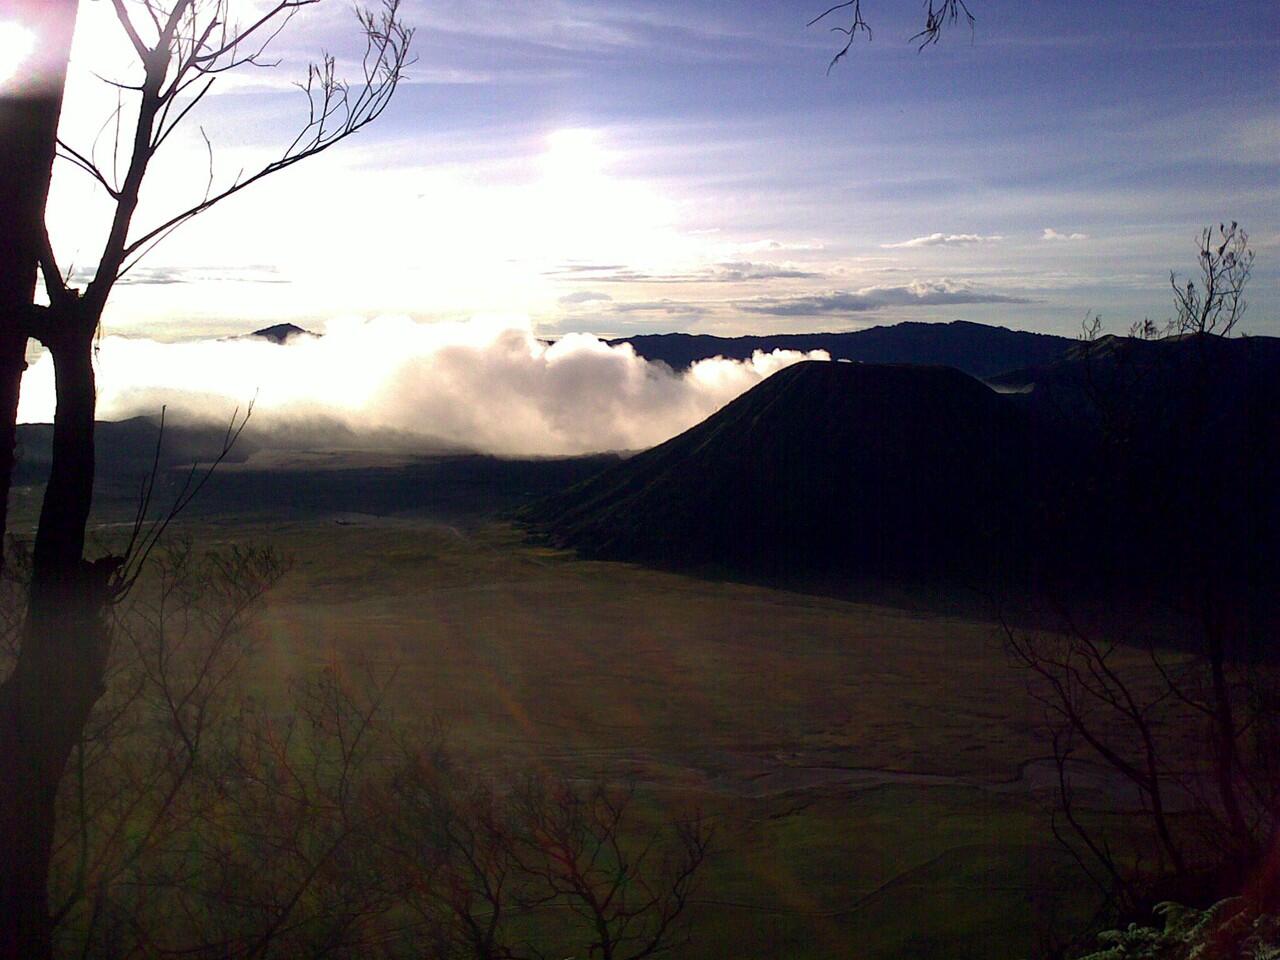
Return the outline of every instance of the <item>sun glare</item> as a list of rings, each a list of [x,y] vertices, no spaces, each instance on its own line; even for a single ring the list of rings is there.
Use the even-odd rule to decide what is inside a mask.
[[[530,192],[538,248],[560,260],[625,261],[652,269],[680,254],[673,205],[658,186],[641,178],[618,173],[616,167],[623,154],[607,143],[601,132],[582,129],[559,129],[548,134],[539,161],[539,175]]]
[[[593,131],[577,129],[562,129],[549,134],[546,138],[547,148],[542,158],[545,174],[549,178],[562,181],[575,182],[600,177],[605,163],[605,154],[598,141],[598,137]]]
[[[8,86],[18,75],[23,64],[32,53],[35,43],[35,34],[28,28],[17,22],[0,20],[0,88]]]

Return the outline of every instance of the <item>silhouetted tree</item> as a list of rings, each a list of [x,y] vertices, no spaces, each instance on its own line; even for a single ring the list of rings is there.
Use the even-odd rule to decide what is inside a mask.
[[[1253,261],[1246,233],[1233,223],[1202,231],[1198,247],[1199,278],[1182,282],[1171,274],[1176,314],[1165,324],[1136,324],[1129,341],[1100,340],[1098,322],[1088,324],[1082,350],[1085,394],[1101,436],[1096,499],[1136,519],[1128,529],[1144,544],[1158,544],[1164,555],[1146,561],[1158,570],[1152,587],[1149,569],[1108,570],[1123,578],[1116,615],[1093,627],[1070,601],[1058,601],[1061,629],[1043,634],[1004,626],[1010,648],[1036,679],[1034,690],[1045,707],[1057,767],[1059,834],[1124,914],[1143,916],[1156,899],[1203,901],[1276,882],[1274,855],[1280,840],[1280,665],[1268,644],[1271,563],[1260,528],[1266,524],[1263,462],[1277,438],[1255,434],[1251,395],[1225,392],[1224,344],[1245,309],[1243,293]],[[1140,800],[1143,827],[1134,845],[1119,844],[1079,808],[1076,778],[1080,758],[1098,763]],[[1243,458],[1222,453],[1217,434],[1238,429]],[[1249,410],[1233,405],[1241,395]]]
[[[60,788],[51,875],[53,938],[59,956],[253,958],[524,958],[578,956],[633,958],[657,955],[684,942],[689,933],[686,909],[707,852],[711,831],[696,813],[656,825],[628,788],[575,782],[546,773],[485,778],[449,752],[438,726],[410,730],[389,701],[394,675],[335,661],[263,684],[258,644],[262,598],[288,568],[272,549],[238,546],[205,551],[182,539],[159,548],[134,591],[111,609],[114,637],[108,665],[108,691],[95,705]]]
[[[686,911],[710,849],[712,831],[700,814],[677,818],[660,828],[647,824],[637,810],[632,789],[600,783],[580,784],[545,773],[517,778],[514,785],[499,788],[459,769],[445,754],[429,752],[409,759],[396,779],[392,795],[391,871],[402,877],[405,902],[417,918],[408,936],[409,955],[455,960],[536,960],[543,957],[580,956],[610,960],[638,960],[666,953],[690,939]]]
[[[30,28],[38,38],[31,63],[24,65],[24,76],[13,78],[7,88],[0,88],[0,224],[5,224],[0,233],[0,544],[7,530],[7,501],[13,466],[18,399],[29,332],[30,313],[37,281],[37,264],[45,241],[44,212],[50,181],[67,64],[79,0],[9,0],[2,14]]]
[[[381,12],[357,11],[366,42],[361,79],[350,84],[339,77],[332,56],[310,67],[303,90],[309,102],[304,124],[279,158],[225,186],[209,182],[202,201],[138,229],[134,216],[148,168],[169,137],[208,93],[220,73],[261,62],[266,47],[296,11],[319,0],[276,0],[244,27],[232,20],[231,0],[111,1],[119,23],[137,56],[138,75],[114,84],[138,102],[132,134],[114,144],[124,171],[119,179],[97,164],[92,152],[59,142],[60,153],[91,176],[116,204],[93,278],[82,291],[68,286],[41,223],[37,258],[49,300],[48,307],[21,306],[28,274],[35,204],[42,206],[48,180],[42,165],[50,123],[57,125],[58,80],[15,126],[27,134],[35,152],[24,193],[14,201],[24,214],[14,248],[2,263],[13,322],[0,333],[14,342],[0,342],[0,377],[6,376],[5,351],[17,350],[17,337],[31,335],[49,350],[54,364],[57,398],[50,471],[35,539],[26,616],[16,663],[0,692],[0,850],[0,957],[48,957],[51,948],[47,885],[58,783],[95,703],[103,692],[111,638],[106,609],[132,581],[136,556],[106,556],[90,562],[83,555],[93,487],[95,400],[93,344],[103,310],[116,282],[159,240],[197,214],[257,182],[329,148],[376,119],[388,105],[406,65],[411,32],[400,20],[397,0],[385,0]],[[70,4],[47,4],[58,11],[50,55],[63,51],[74,15]]]

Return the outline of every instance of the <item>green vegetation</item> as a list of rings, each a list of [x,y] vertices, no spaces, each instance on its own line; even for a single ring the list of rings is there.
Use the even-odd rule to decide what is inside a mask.
[[[1099,938],[1106,948],[1080,960],[1277,960],[1280,956],[1280,916],[1262,912],[1242,897],[1219,902],[1206,910],[1195,910],[1172,903],[1161,904],[1156,911],[1163,921],[1162,927],[1131,925],[1127,929],[1103,932]]]

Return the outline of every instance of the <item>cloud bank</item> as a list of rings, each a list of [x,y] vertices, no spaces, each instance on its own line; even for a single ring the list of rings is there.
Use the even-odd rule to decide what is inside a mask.
[[[411,441],[443,441],[491,453],[509,455],[556,455],[651,447],[688,428],[777,370],[804,359],[829,359],[825,352],[759,351],[748,361],[705,359],[681,374],[639,358],[629,344],[610,346],[588,334],[569,334],[551,345],[539,340],[526,320],[420,324],[403,317],[331,323],[323,337],[296,337],[281,346],[255,337],[173,343],[118,337],[104,337],[97,361],[100,419],[157,414],[163,404],[176,420],[226,423],[234,409],[254,400],[253,427],[297,433],[299,425],[332,423],[342,438],[392,431]],[[26,422],[51,420],[54,400],[52,364],[47,354],[34,362],[24,378],[19,418]]]
[[[965,246],[977,244],[999,242],[1004,238],[999,235],[992,235],[986,236],[975,234],[944,234],[940,232],[917,237],[905,241],[880,244],[885,249],[912,248],[938,246]]]
[[[1046,227],[1043,231],[1041,239],[1044,241],[1054,242],[1063,241],[1080,241],[1089,239],[1087,234],[1078,232],[1070,233],[1062,233],[1052,228]]]
[[[853,291],[834,291],[827,294],[786,297],[759,297],[738,302],[737,307],[745,312],[775,316],[804,316],[872,311],[887,307],[898,306],[999,303],[1021,304],[1031,302],[1024,298],[1000,294],[958,281],[944,279],[936,281],[916,281],[906,285],[872,286]]]
[[[734,260],[695,270],[678,273],[660,273],[641,271],[615,264],[595,264],[581,263],[563,264],[553,270],[545,271],[543,275],[560,279],[577,279],[596,283],[661,284],[722,283],[761,280],[819,278],[821,273],[802,269],[792,264]],[[569,298],[561,298],[562,304]]]

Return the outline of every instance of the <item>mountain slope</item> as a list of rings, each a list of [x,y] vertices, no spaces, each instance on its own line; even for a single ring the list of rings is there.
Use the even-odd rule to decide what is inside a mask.
[[[530,511],[526,519],[554,542],[599,557],[754,574],[815,572],[954,579],[974,586],[1006,574],[1061,595],[1147,589],[1154,603],[1211,591],[1257,613],[1280,605],[1280,340],[1197,338],[1151,342],[1114,338],[1040,368],[993,378],[1001,393],[951,368],[804,362],[776,374],[701,424]]]
[[[1027,433],[1024,419],[1015,406],[976,380],[951,368],[804,362],[777,373],[694,428],[545,503],[526,516],[554,542],[575,547],[585,554],[678,566],[713,566],[763,573],[844,570],[876,574],[981,579],[1013,554],[1023,519],[1007,506],[1025,502]]]

